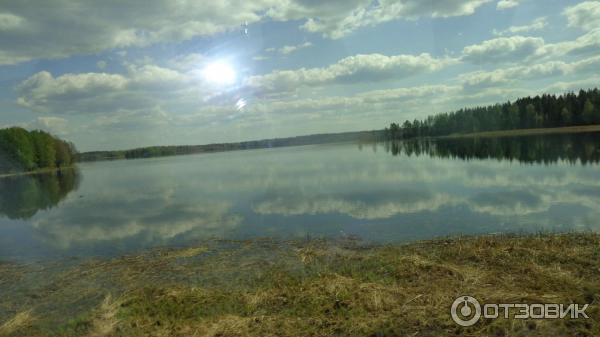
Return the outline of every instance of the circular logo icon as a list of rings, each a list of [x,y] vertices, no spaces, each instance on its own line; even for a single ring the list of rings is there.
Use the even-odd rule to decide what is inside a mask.
[[[465,327],[474,325],[481,317],[481,307],[479,302],[474,298],[470,296],[459,296],[453,303],[451,307],[451,315],[454,322],[460,325]]]

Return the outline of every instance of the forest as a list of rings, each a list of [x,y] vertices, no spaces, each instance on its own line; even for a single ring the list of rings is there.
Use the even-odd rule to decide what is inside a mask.
[[[0,173],[16,172],[69,167],[73,165],[77,152],[75,146],[71,143],[58,138],[46,132],[40,130],[28,131],[19,127],[13,127],[5,129],[0,129]]]
[[[503,130],[549,128],[600,124],[600,91],[596,88],[588,90],[580,90],[577,94],[572,92],[557,96],[546,94],[540,96],[520,98],[513,102],[470,108],[464,108],[453,112],[431,115],[423,120],[406,121],[401,125],[397,123],[393,123],[383,131],[386,139],[401,139],[418,137],[441,136],[455,134]]]

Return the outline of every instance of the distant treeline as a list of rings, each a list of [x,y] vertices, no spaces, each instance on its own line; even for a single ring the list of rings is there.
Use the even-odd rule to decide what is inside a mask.
[[[8,170],[13,171],[31,171],[39,169],[68,167],[72,165],[75,159],[76,150],[73,144],[60,139],[40,130],[30,131],[17,127],[0,129],[0,173],[7,173]]]
[[[584,164],[600,163],[600,132],[591,133],[540,135],[509,137],[471,137],[449,138],[417,138],[409,140],[384,142],[384,149],[394,155],[418,156],[425,155],[438,158],[446,158],[468,160],[479,160],[490,159],[516,161],[524,163],[551,164],[560,161],[565,161],[573,164],[578,163]]]
[[[548,128],[585,125],[600,124],[600,92],[597,88],[592,90],[580,90],[578,94],[569,93],[558,96],[554,95],[546,95],[521,98],[513,102],[509,102],[482,107],[466,108],[454,112],[437,114],[422,120],[406,121],[401,125],[394,123],[384,130],[386,139],[398,139],[418,137],[441,136],[459,133],[471,133],[489,131],[538,128]]]
[[[91,161],[104,160],[127,159],[145,158],[167,156],[217,152],[240,150],[294,146],[354,141],[372,141],[382,139],[382,131],[361,131],[359,132],[350,132],[330,134],[321,134],[284,138],[271,139],[233,143],[224,143],[201,145],[159,146],[147,147],[128,150],[112,151],[98,151],[81,153],[77,156],[79,161]]]

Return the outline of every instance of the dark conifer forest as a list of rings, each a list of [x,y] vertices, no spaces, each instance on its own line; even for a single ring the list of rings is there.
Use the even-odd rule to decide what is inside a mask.
[[[577,93],[567,93],[559,96],[546,94],[540,96],[520,98],[513,102],[509,102],[487,106],[461,109],[453,112],[432,115],[423,120],[406,121],[401,125],[393,122],[385,131],[385,139],[397,139],[427,136],[441,136],[454,134],[484,132],[489,131],[577,126],[600,124],[600,92],[597,88],[588,90],[581,90]]]

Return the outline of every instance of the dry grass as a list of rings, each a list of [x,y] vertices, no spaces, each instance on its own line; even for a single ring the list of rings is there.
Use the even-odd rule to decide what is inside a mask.
[[[204,247],[194,247],[192,248],[188,248],[179,250],[169,251],[164,254],[165,259],[166,258],[190,258],[199,255],[208,251],[208,248]]]
[[[0,336],[5,335],[9,335],[20,329],[24,328],[33,322],[33,318],[31,310],[28,310],[23,312],[18,313],[11,319],[6,322],[0,326]]]
[[[87,263],[61,274],[62,294],[78,291],[74,283],[64,282],[77,275],[85,283],[99,282],[107,272],[118,294],[117,301],[103,295],[85,314],[67,323],[50,322],[40,318],[19,331],[13,330],[7,335],[23,336],[492,336],[600,336],[600,234],[567,234],[562,235],[510,236],[490,236],[430,241],[403,245],[368,247],[347,243],[337,244],[321,241],[302,243],[257,242],[232,244],[195,250],[191,249]],[[451,319],[448,308],[457,296],[467,294],[489,303],[591,303],[586,312],[591,318],[576,320],[517,320],[509,319],[483,320],[469,328],[458,327]],[[36,311],[38,317],[44,317],[39,307]],[[106,286],[97,290],[106,292]]]
[[[90,337],[104,337],[112,335],[116,327],[118,322],[116,318],[117,313],[119,308],[119,303],[113,302],[111,295],[107,295],[96,312],[94,314],[91,319],[91,328],[89,334]]]

